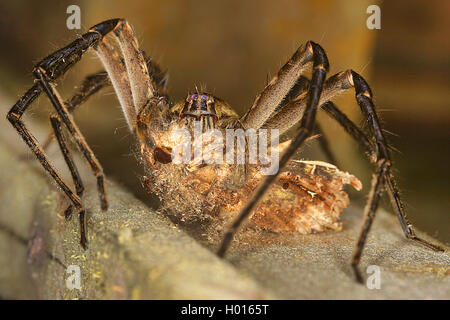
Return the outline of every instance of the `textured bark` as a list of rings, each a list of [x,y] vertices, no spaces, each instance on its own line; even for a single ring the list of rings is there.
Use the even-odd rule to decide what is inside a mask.
[[[0,298],[74,299],[184,299],[224,299],[295,298],[450,298],[450,256],[448,252],[436,253],[406,240],[395,217],[379,209],[360,267],[364,275],[367,265],[380,266],[381,290],[371,290],[355,282],[349,264],[361,220],[362,209],[350,207],[343,212],[343,231],[304,235],[279,235],[268,233],[249,232],[239,237],[239,242],[234,243],[225,261],[213,255],[218,243],[205,242],[206,248],[193,239],[166,218],[148,208],[116,184],[108,182],[110,208],[107,213],[101,212],[95,186],[89,184],[84,201],[88,213],[89,249],[85,251],[79,246],[79,225],[75,216],[67,223],[62,216],[67,202],[40,167],[33,161],[21,160],[16,151],[0,142]],[[68,265],[78,265],[81,269],[81,290],[66,288],[67,270]]]
[[[269,294],[253,281],[200,245],[163,216],[146,207],[129,193],[113,183],[107,183],[110,207],[107,213],[101,211],[95,186],[89,186],[84,201],[88,214],[89,249],[84,251],[80,246],[78,220],[75,215],[68,223],[62,215],[68,202],[52,184],[43,171],[32,162],[26,160],[18,161],[18,156],[0,144],[0,165],[2,173],[0,180],[0,263],[0,297],[5,298],[75,299],[250,299],[269,298]],[[66,281],[70,275],[67,271],[69,265],[78,265],[81,270],[81,290],[67,288]]]

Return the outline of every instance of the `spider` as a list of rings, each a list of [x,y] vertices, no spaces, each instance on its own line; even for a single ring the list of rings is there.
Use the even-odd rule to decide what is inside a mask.
[[[351,264],[358,281],[363,282],[357,267],[382,194],[386,190],[406,237],[437,251],[444,251],[440,247],[416,236],[407,218],[392,174],[389,150],[372,99],[371,89],[362,76],[350,69],[327,78],[329,63],[325,52],[319,44],[310,41],[299,47],[288,61],[265,87],[242,118],[224,101],[206,92],[190,92],[185,100],[172,104],[167,95],[167,77],[160,67],[140,50],[132,28],[125,19],[111,19],[98,24],[67,46],[49,55],[33,68],[35,83],[6,114],[8,119],[43,166],[70,200],[70,204],[64,214],[69,219],[74,208],[79,213],[81,246],[87,249],[86,213],[81,200],[84,189],[82,181],[65,140],[62,129],[63,124],[95,175],[102,209],[107,211],[108,205],[102,168],[74,121],[71,112],[103,87],[112,84],[122,109],[127,125],[136,138],[141,161],[146,165],[148,174],[143,181],[146,186],[161,197],[165,206],[186,219],[213,219],[229,223],[218,251],[219,256],[223,257],[236,233],[245,220],[251,220],[256,225],[275,232],[293,231],[307,234],[328,230],[340,230],[339,214],[348,204],[348,196],[341,188],[348,183],[360,190],[361,185],[358,179],[330,164],[316,161],[296,161],[291,159],[303,143],[319,128],[315,121],[317,110],[323,110],[343,128],[364,149],[369,160],[376,168],[364,213],[364,220],[353,254]],[[283,152],[278,164],[279,170],[274,174],[265,176],[261,173],[262,165],[245,163],[236,165],[216,164],[175,164],[171,154],[174,148],[173,133],[175,129],[184,128],[192,131],[194,123],[201,123],[204,129],[277,129],[281,134],[299,122],[297,134],[293,139],[272,147]],[[72,176],[75,188],[69,187],[48,159],[44,149],[21,120],[22,114],[43,91],[47,95],[56,111],[49,116],[53,131]],[[53,83],[78,61],[89,48],[93,48],[106,70],[88,77],[73,98],[64,102]],[[357,103],[369,125],[371,136],[366,135],[331,102],[332,97],[354,88]],[[311,80],[302,75],[306,69],[313,67]],[[110,33],[117,41],[118,47],[113,46],[108,37]],[[224,209],[238,214],[228,216],[221,213]],[[323,147],[330,154],[322,137]]]

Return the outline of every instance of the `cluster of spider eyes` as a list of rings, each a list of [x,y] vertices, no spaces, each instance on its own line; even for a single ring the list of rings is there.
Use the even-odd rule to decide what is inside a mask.
[[[202,94],[201,96],[200,94],[200,100],[203,101],[210,103],[214,102],[213,101],[213,99],[207,95]],[[196,101],[198,98],[198,94],[192,94],[189,98],[188,96],[188,100],[192,101]]]

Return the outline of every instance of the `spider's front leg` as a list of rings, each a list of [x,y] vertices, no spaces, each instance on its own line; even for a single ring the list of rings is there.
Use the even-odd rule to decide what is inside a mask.
[[[374,135],[377,148],[377,172],[373,180],[371,193],[365,209],[363,226],[360,233],[356,249],[353,254],[352,265],[359,281],[362,282],[362,278],[357,268],[367,236],[371,226],[379,200],[384,190],[382,185],[385,185],[392,202],[393,206],[396,210],[404,232],[407,238],[417,241],[426,246],[436,251],[444,251],[442,248],[416,236],[411,225],[407,220],[398,192],[393,180],[390,172],[391,164],[390,156],[387,143],[381,128],[375,108],[372,101],[372,93],[366,81],[356,72],[352,71],[352,77],[354,84],[356,99],[363,113],[366,117],[373,135]]]
[[[98,24],[72,43],[48,56],[34,67],[33,73],[37,82],[8,112],[7,117],[45,169],[65,193],[80,214],[81,244],[85,249],[87,245],[85,212],[79,196],[66,184],[50,162],[45,152],[34,137],[21,120],[23,113],[42,92],[46,93],[56,111],[57,117],[51,119],[57,136],[61,134],[59,124],[63,122],[96,176],[102,210],[106,210],[108,206],[105,190],[103,172],[102,168],[68,111],[53,83],[71,67],[80,60],[84,52],[91,47],[95,48],[103,63],[113,84],[126,117],[131,131],[133,131],[133,125],[136,115],[136,109],[143,105],[154,92],[148,73],[145,61],[137,46],[137,42],[129,25],[124,19],[113,19]],[[115,52],[107,51],[111,48],[104,36],[113,31],[121,47],[128,73],[125,69],[123,63]],[[62,140],[58,139],[67,164],[70,169],[80,195],[80,181],[73,163],[65,151],[65,144]],[[129,79],[130,68],[133,73]]]
[[[74,182],[76,193],[79,198],[81,198],[84,192],[84,186],[80,175],[74,161],[70,151],[64,138],[62,127],[62,122],[57,114],[51,114],[50,119],[54,134],[58,142],[61,151],[71,173],[73,182]],[[65,211],[65,217],[68,221],[71,217],[73,206],[71,203]],[[82,222],[84,223],[84,214]],[[80,232],[84,232],[83,228]]]
[[[263,196],[298,149],[311,134],[314,129],[315,119],[318,105],[326,75],[329,68],[328,58],[321,46],[313,42],[308,42],[305,47],[301,47],[287,63],[282,68],[276,76],[256,99],[254,104],[242,120],[245,127],[251,124],[257,128],[261,127],[295,84],[308,63],[313,62],[313,72],[310,86],[308,92],[306,108],[297,135],[292,141],[284,153],[279,162],[279,170],[274,174],[267,177],[257,189],[254,193],[252,198],[240,213],[226,233],[218,252],[218,256],[223,256],[228,248],[233,237],[241,225],[250,214],[256,205]]]
[[[60,120],[62,120],[76,140],[77,144],[86,156],[92,168],[96,169],[102,209],[106,210],[107,204],[103,181],[102,169],[67,110],[52,82],[62,75],[74,64],[80,60],[83,53],[90,47],[96,44],[103,36],[102,32],[107,33],[113,29],[116,21],[111,20],[99,25],[98,30],[93,29],[67,46],[50,55],[36,65],[33,72],[37,82],[11,109],[7,114],[7,118],[18,132],[28,146],[33,152],[44,168],[52,177],[67,196],[80,215],[81,245],[87,247],[86,227],[85,212],[80,198],[67,184],[61,177],[49,160],[45,152],[36,139],[26,127],[21,118],[26,110],[39,95],[43,92],[47,94],[56,110]],[[74,172],[68,162],[69,167],[73,175]],[[80,185],[77,191],[81,191]],[[53,125],[58,125],[55,121]]]
[[[91,97],[104,88],[110,86],[111,82],[106,71],[102,71],[95,73],[88,76],[83,80],[79,88],[72,97],[64,102],[65,105],[69,113],[73,113],[77,109]],[[145,57],[146,62],[152,84],[156,91],[157,96],[163,96],[168,98],[167,86],[168,78],[167,73],[163,71],[159,65],[149,57]],[[42,144],[42,149],[47,151],[47,149],[55,137],[53,129],[47,136],[45,140]]]
[[[364,220],[352,260],[352,265],[358,281],[362,282],[362,278],[357,267],[359,263],[366,239],[374,218],[381,195],[385,189],[391,200],[392,205],[398,217],[405,235],[409,239],[414,240],[436,251],[443,251],[443,248],[418,237],[414,233],[413,227],[408,221],[392,174],[390,170],[391,164],[388,144],[383,134],[372,100],[372,93],[366,81],[358,74],[350,69],[330,77],[325,83],[323,92],[320,100],[321,108],[340,124],[351,137],[357,141],[366,152],[369,161],[376,165],[376,169],[364,214]],[[355,89],[356,99],[369,124],[374,140],[369,139],[358,127],[329,100],[333,97],[351,88]],[[293,125],[302,118],[306,103],[305,97],[300,94],[299,98],[293,100],[282,108],[265,123],[264,127],[268,128],[277,127],[283,132]]]
[[[50,99],[58,114],[59,119],[63,122],[71,135],[75,140],[78,147],[83,154],[97,180],[97,185],[99,193],[102,210],[107,210],[108,205],[105,191],[103,170],[99,162],[92,151],[78,127],[69,113],[54,85],[46,79],[42,70],[38,68],[35,72],[36,77],[39,79],[44,90]],[[70,169],[69,162],[68,165]]]
[[[441,247],[416,236],[414,232],[413,227],[408,221],[393,177],[390,169],[392,165],[387,141],[383,133],[372,99],[372,93],[370,88],[366,81],[356,72],[350,70],[346,72],[348,82],[354,87],[356,100],[362,112],[366,118],[375,141],[373,143],[344,115],[331,103],[326,103],[323,108],[337,120],[350,134],[354,138],[366,149],[370,160],[376,164],[376,172],[373,178],[368,200],[364,210],[364,219],[358,239],[357,244],[352,256],[352,266],[358,281],[362,283],[363,279],[359,271],[358,267],[365,243],[376,213],[380,199],[384,191],[386,190],[391,200],[392,205],[398,217],[405,235],[409,239],[414,240],[436,251],[443,251],[445,250]]]

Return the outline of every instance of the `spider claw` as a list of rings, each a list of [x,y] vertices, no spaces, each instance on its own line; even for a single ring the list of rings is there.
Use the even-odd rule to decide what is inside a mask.
[[[86,234],[87,226],[86,219],[85,210],[81,210],[79,214],[80,230],[80,243],[84,250],[85,248],[85,251],[88,247],[88,242]]]
[[[80,241],[80,243],[83,249],[86,250],[88,249],[88,244],[87,239],[82,237]]]
[[[66,221],[70,221],[72,216],[73,209],[73,205],[69,205],[65,211],[64,212],[65,219]]]
[[[224,257],[227,250],[232,239],[233,234],[231,232],[227,232],[224,237],[222,242],[217,252],[218,257],[222,258]]]
[[[109,206],[108,201],[107,203],[106,199],[102,199],[101,203],[101,207],[102,211],[107,211]]]
[[[362,285],[364,282],[363,278],[359,270],[357,265],[356,264],[352,264],[352,268],[354,272],[355,277],[357,282]]]

